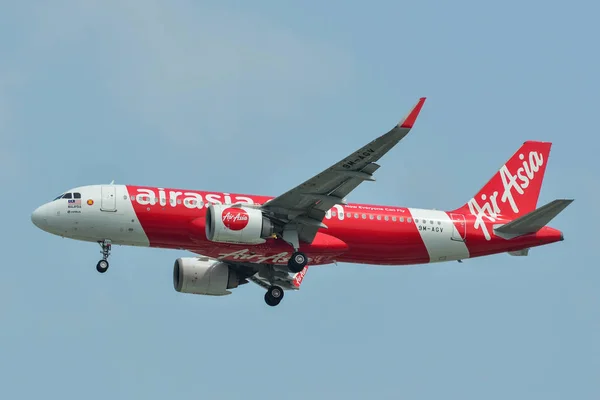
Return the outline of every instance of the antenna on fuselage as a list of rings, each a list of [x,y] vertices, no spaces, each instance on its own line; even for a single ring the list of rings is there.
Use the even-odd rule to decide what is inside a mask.
[[[110,183],[110,185],[113,185],[115,181],[113,179]]]

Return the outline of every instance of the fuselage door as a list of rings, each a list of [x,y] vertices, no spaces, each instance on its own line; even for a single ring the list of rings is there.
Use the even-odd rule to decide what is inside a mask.
[[[466,222],[464,214],[450,214],[450,217],[453,223],[453,230],[452,234],[451,239],[457,241],[465,241],[466,237]]]
[[[100,210],[106,212],[116,212],[116,190],[115,186],[101,186],[101,205]]]

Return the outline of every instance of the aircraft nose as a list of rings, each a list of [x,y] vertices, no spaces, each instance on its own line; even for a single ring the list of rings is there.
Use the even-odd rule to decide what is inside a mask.
[[[47,218],[48,216],[48,209],[46,205],[43,205],[35,209],[31,215],[31,220],[34,225],[39,228],[43,230],[48,224]]]

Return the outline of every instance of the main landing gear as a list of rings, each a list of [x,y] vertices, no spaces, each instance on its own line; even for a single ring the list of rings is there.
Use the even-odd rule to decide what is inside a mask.
[[[303,252],[298,251],[300,246],[299,241],[298,232],[295,226],[290,227],[286,227],[283,232],[283,240],[290,244],[294,248],[294,252],[288,262],[288,269],[293,273],[297,273],[303,270],[306,265],[308,261],[306,256]]]
[[[288,268],[290,272],[295,273],[301,272],[307,264],[308,261],[306,256],[304,253],[297,251],[297,247],[294,249],[296,250],[288,261]],[[272,306],[276,306],[280,303],[284,296],[284,290],[280,287],[276,285],[273,285],[268,288],[264,298],[267,305]]]
[[[284,296],[284,291],[281,287],[274,285],[275,286],[270,286],[265,294],[264,298],[267,305],[272,306],[276,306],[280,303]]]
[[[295,251],[292,255],[288,262],[288,266],[289,270],[293,273],[297,273],[303,270],[307,263],[307,258],[304,253]]]
[[[96,268],[99,273],[105,273],[108,269],[109,267],[108,258],[110,255],[111,248],[111,244],[110,240],[106,240],[98,242],[102,249],[101,253],[104,257],[97,263]]]

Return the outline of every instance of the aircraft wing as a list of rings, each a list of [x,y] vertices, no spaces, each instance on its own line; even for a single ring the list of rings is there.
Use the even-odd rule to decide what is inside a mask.
[[[319,228],[326,228],[322,221],[327,211],[336,204],[345,204],[345,197],[364,181],[374,181],[373,174],[380,166],[376,162],[390,150],[409,133],[419,114],[426,98],[422,97],[414,107],[394,128],[300,185],[277,197],[267,202],[262,206],[262,210],[273,219],[278,220],[285,225],[293,224],[298,233],[298,239],[311,244]]]
[[[276,284],[285,290],[299,290],[308,269],[308,265],[303,268],[303,270],[297,273],[289,273],[288,270],[276,265],[222,261],[226,263],[233,269],[246,279],[266,289]]]

